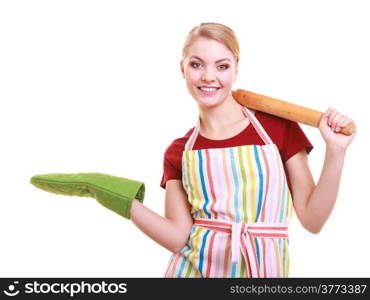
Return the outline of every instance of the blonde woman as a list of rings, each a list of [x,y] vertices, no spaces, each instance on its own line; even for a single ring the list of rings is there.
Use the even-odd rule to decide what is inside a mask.
[[[322,119],[319,128],[326,145],[325,158],[319,182],[315,184],[308,163],[307,156],[313,147],[298,124],[278,117],[243,107],[232,96],[232,86],[238,73],[239,45],[234,33],[228,26],[215,23],[203,23],[191,30],[185,42],[180,67],[188,90],[199,108],[199,122],[182,137],[174,140],[164,154],[164,173],[160,186],[166,189],[164,218],[144,206],[141,202],[133,200],[131,211],[131,220],[140,230],[173,253],[164,277],[289,277],[288,226],[294,210],[303,227],[313,233],[318,234],[330,215],[336,201],[346,149],[356,135],[346,136],[336,132],[353,120],[331,108],[327,110]]]
[[[180,67],[188,89],[199,109],[198,123],[182,137],[175,139],[168,147],[164,155],[164,169],[161,185],[166,190],[165,203],[165,217],[161,216],[143,205],[145,188],[142,182],[99,173],[60,174],[56,173],[33,176],[30,183],[44,190],[59,194],[95,197],[102,205],[131,220],[145,234],[173,253],[164,277],[289,277],[289,242],[288,227],[294,210],[303,227],[313,233],[319,233],[330,215],[336,201],[346,149],[356,135],[346,136],[337,132],[353,120],[329,107],[321,119],[319,128],[326,145],[325,159],[319,181],[315,185],[308,163],[307,156],[313,147],[298,124],[272,115],[241,106],[232,96],[232,86],[238,73],[239,47],[234,32],[227,26],[215,23],[203,23],[191,30],[185,42]]]

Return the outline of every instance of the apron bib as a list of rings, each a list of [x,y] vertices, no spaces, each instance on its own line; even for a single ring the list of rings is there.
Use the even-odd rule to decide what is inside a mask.
[[[246,107],[240,106],[243,112],[257,132],[263,141],[265,145],[245,145],[233,147],[192,150],[194,144],[198,135],[200,126],[200,119],[185,146],[182,158],[182,183],[188,197],[194,222],[188,241],[182,250],[172,255],[164,277],[288,277],[289,270],[288,235],[288,224],[291,220],[293,208],[291,196],[279,151],[254,115]]]

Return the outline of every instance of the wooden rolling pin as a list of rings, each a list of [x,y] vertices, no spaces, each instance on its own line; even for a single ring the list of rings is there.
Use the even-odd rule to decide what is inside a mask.
[[[323,113],[309,108],[273,98],[266,96],[241,89],[232,92],[233,97],[240,104],[247,107],[274,115],[283,118],[296,122],[302,123],[311,126],[318,128],[320,121],[322,117]],[[344,127],[342,127],[340,133],[347,135],[351,135],[356,129],[353,123],[349,123]]]

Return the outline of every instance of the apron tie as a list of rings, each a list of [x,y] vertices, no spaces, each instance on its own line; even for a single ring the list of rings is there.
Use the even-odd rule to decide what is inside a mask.
[[[246,227],[244,223],[238,223],[234,222],[233,221],[231,230],[232,238],[232,262],[235,263],[240,263],[240,253],[239,249],[241,248],[242,242],[243,236],[242,238],[242,233],[246,233],[245,229]]]
[[[223,220],[221,221],[214,219],[208,219],[196,218],[194,221],[194,225],[200,226],[208,229],[231,234],[231,249],[232,263],[240,263],[241,258],[239,253],[241,252],[244,258],[250,277],[260,277],[257,255],[254,242],[251,238],[258,237],[267,237],[271,238],[278,237],[288,238],[288,225],[283,223],[251,223],[247,224],[238,222],[232,222]]]

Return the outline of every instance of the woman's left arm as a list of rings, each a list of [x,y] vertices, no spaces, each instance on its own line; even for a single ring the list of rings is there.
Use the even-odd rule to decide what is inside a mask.
[[[324,114],[320,122],[319,129],[326,143],[326,151],[322,171],[317,185],[315,185],[308,163],[307,155],[305,149],[299,152],[285,162],[288,172],[292,188],[293,205],[297,216],[303,227],[312,233],[319,233],[330,215],[334,207],[338,193],[341,175],[343,167],[346,150],[348,146],[355,136],[355,132],[349,136],[338,133],[340,129],[350,123],[355,123],[352,119],[330,108]]]

